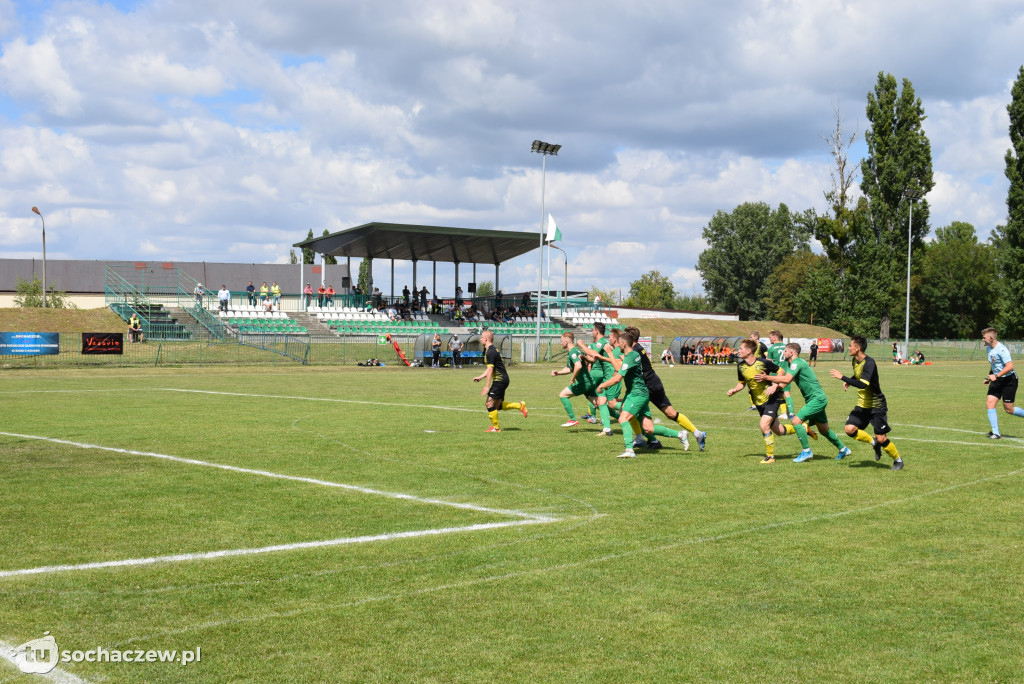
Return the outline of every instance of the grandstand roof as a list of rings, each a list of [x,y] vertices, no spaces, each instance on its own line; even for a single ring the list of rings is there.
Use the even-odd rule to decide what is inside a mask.
[[[500,264],[539,247],[539,234],[523,232],[372,222],[360,226],[295,243],[295,247],[312,249],[316,253],[339,257],[383,258],[392,259],[459,263]]]

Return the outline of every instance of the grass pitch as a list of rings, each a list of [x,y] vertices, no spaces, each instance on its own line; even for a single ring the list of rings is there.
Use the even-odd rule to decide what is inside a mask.
[[[800,451],[795,437],[776,438],[777,464],[759,466],[764,446],[746,398],[724,396],[736,380],[734,367],[658,368],[674,405],[710,434],[706,454],[670,442],[660,451],[620,461],[621,437],[595,438],[599,425],[566,430],[551,366],[515,366],[508,399],[526,399],[531,415],[503,412],[501,434],[491,434],[472,371],[390,368],[4,372],[0,450],[0,640],[11,647],[50,632],[61,649],[202,649],[199,663],[69,663],[60,668],[86,680],[120,681],[766,681],[1024,681],[1024,583],[1021,579],[1024,421],[1000,414],[1005,440],[988,441],[981,363],[896,368],[880,365],[895,441],[908,466],[896,474],[874,459],[870,446],[845,438],[855,454],[838,463],[825,440],[812,443],[817,457],[804,465],[788,461]],[[828,362],[816,369],[830,399],[828,413],[839,434],[856,397],[827,376]],[[146,563],[13,574],[18,571],[124,560]],[[20,681],[18,670],[0,660],[0,681]]]

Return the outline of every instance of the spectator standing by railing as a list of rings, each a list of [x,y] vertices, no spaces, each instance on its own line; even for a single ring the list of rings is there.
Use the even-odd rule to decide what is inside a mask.
[[[402,290],[403,304],[408,306],[410,302],[410,291],[408,285],[405,285]]]
[[[333,306],[334,298],[336,292],[332,285],[328,285],[326,291],[326,302],[328,306]]]
[[[423,286],[420,292],[420,301],[421,305],[420,307],[423,312],[427,311],[427,298],[428,292],[427,287]]]
[[[314,292],[310,283],[306,283],[303,293],[304,297],[304,304],[303,308],[308,308],[312,303]]]
[[[197,306],[202,306],[202,302],[203,296],[205,292],[202,283],[197,283],[194,289],[193,293]]]
[[[281,290],[279,286],[275,280],[271,287],[270,291],[273,298],[274,305],[280,310]]]
[[[269,289],[265,280],[260,287],[260,303],[264,305],[268,298]]]
[[[230,292],[223,283],[221,288],[218,292],[218,298],[220,311],[227,312],[229,306],[230,296]]]
[[[326,289],[322,283],[317,290],[317,306],[323,307],[325,303],[326,297]]]
[[[255,287],[252,281],[249,281],[246,290],[249,305],[255,306],[256,302]]]

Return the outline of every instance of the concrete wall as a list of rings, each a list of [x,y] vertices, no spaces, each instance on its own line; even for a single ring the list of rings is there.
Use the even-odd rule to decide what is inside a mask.
[[[666,310],[640,309],[628,309],[620,306],[616,309],[620,318],[661,319],[697,319],[731,321],[740,321],[738,314],[733,314],[709,312],[697,312]]]

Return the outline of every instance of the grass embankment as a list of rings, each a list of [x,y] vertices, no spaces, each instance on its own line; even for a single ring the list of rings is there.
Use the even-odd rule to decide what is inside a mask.
[[[775,321],[726,321],[702,319],[642,319],[632,318],[619,321],[626,325],[635,325],[643,335],[668,337],[673,338],[679,336],[747,336],[753,331],[757,331],[765,338],[771,330],[779,330],[785,337],[804,338],[846,338],[846,334],[825,327],[802,324],[786,324]]]
[[[104,307],[98,309],[0,308],[0,332],[62,332],[66,333],[85,332],[123,332],[127,325],[109,309]]]

